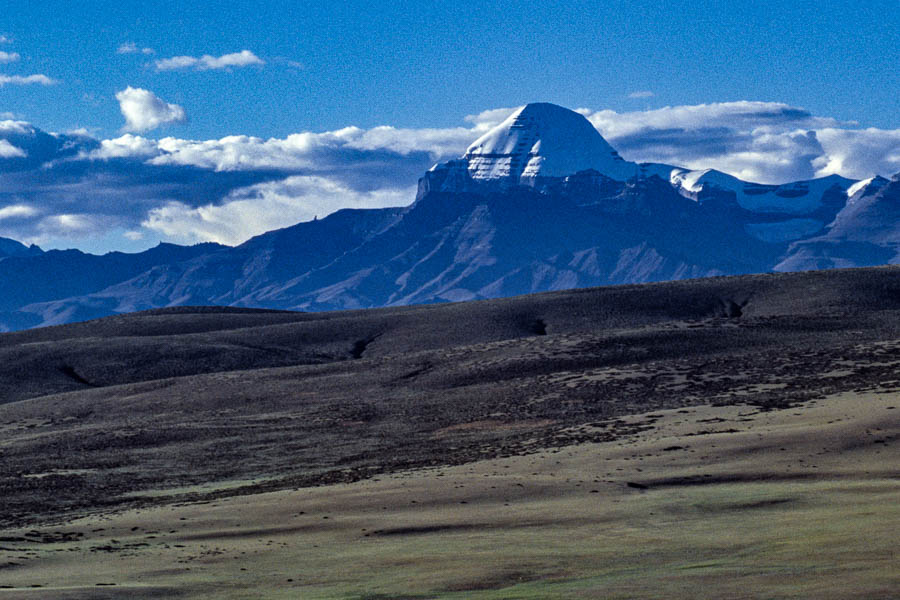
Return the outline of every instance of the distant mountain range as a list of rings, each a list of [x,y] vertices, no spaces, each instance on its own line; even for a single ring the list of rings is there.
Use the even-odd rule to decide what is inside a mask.
[[[0,331],[59,324],[137,310],[183,305],[222,305],[316,311],[481,299],[579,287],[773,271],[790,271],[900,263],[900,176],[855,181],[836,176],[781,185],[753,184],[714,170],[692,171],[673,166],[625,161],[581,114],[550,104],[528,104],[472,144],[462,158],[433,166],[420,181],[417,197],[410,207],[338,211],[330,216],[257,236],[234,248],[211,243],[188,247],[164,244],[138,254],[110,253],[99,257],[75,250],[47,251],[0,237]]]

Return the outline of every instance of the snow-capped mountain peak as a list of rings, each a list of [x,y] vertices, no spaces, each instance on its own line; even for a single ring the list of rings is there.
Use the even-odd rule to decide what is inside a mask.
[[[583,115],[551,103],[531,103],[517,110],[501,123],[471,144],[463,157],[468,161],[468,171],[473,179],[507,179],[517,183],[528,183],[538,177],[562,177],[590,169],[617,180],[625,180],[637,173],[637,165],[624,160]]]

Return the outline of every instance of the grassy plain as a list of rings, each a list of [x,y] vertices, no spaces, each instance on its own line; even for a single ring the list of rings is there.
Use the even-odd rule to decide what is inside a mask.
[[[845,393],[788,409],[762,412],[747,406],[702,406],[627,417],[644,430],[614,441],[545,449],[531,454],[450,466],[401,472],[366,481],[193,502],[179,502],[82,518],[51,526],[6,531],[0,560],[18,566],[0,570],[0,598],[68,599],[158,597],[219,598],[447,598],[521,599],[536,598],[895,598],[900,581],[896,534],[900,527],[900,450],[900,397],[892,393]]]

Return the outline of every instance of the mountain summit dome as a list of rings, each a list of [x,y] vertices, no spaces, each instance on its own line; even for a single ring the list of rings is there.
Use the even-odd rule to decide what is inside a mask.
[[[538,177],[562,177],[586,170],[593,169],[613,179],[624,180],[635,175],[638,166],[624,160],[583,115],[568,109],[549,103],[531,103],[513,112],[508,118],[471,144],[464,155],[468,162],[468,173],[475,179],[509,179],[520,182]]]

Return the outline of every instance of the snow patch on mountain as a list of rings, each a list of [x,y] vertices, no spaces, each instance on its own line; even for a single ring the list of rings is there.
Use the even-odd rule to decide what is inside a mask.
[[[863,192],[861,195],[868,195],[876,192],[890,182],[890,181],[879,176],[876,176],[857,182],[848,188],[846,193],[850,203],[854,202],[854,197]]]
[[[712,188],[734,193],[736,202],[743,208],[752,212],[765,213],[806,214],[814,211],[822,206],[822,199],[825,192],[835,187],[846,190],[855,183],[851,180],[834,175],[818,179],[775,185],[746,182],[714,169],[698,170],[674,169],[670,175],[670,182],[681,194],[697,200],[701,193]]]

